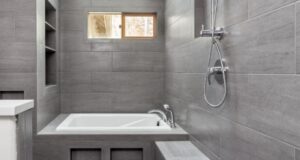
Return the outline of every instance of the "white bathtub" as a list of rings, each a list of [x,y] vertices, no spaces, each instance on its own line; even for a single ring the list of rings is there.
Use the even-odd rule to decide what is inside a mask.
[[[164,131],[171,130],[170,126],[163,121],[158,115],[152,114],[70,114],[56,129],[56,131]]]

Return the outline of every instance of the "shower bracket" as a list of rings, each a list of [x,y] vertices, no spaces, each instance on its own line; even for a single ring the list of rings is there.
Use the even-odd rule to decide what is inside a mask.
[[[214,30],[210,29],[208,29],[206,30],[204,25],[202,25],[202,28],[200,32],[200,36],[203,37],[213,37],[218,39],[222,39],[222,37],[223,37],[225,33],[224,28],[220,27],[216,27]]]

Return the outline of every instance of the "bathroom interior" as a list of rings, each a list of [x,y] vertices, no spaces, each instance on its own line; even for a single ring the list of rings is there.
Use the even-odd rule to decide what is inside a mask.
[[[300,160],[300,4],[299,0],[0,0],[0,160]]]

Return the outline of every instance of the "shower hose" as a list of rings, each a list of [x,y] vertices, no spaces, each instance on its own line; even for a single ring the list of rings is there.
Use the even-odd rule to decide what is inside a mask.
[[[216,0],[216,2],[215,4],[215,0],[211,0],[211,22],[212,32],[211,43],[208,61],[208,70],[205,78],[204,91],[204,98],[208,105],[214,108],[217,108],[221,106],[224,102],[226,98],[227,92],[226,72],[226,70],[225,65],[223,60],[223,56],[221,52],[220,46],[220,42],[218,38],[216,37],[215,36],[216,22],[216,18],[218,6],[218,0]],[[210,76],[212,73],[210,69],[211,61],[214,47],[215,48],[220,61],[222,77],[224,86],[224,92],[219,102],[214,104],[208,100],[207,93],[207,87]]]

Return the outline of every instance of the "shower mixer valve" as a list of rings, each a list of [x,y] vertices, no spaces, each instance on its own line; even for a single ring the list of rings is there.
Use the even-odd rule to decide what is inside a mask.
[[[210,67],[208,70],[208,71],[210,74],[215,73],[223,73],[223,70],[225,73],[228,69],[228,67],[223,67],[225,68],[219,67]]]
[[[215,79],[219,84],[223,84],[224,82],[223,78],[222,80],[223,73],[226,73],[229,69],[230,68],[226,66],[225,59],[222,59],[223,66],[222,68],[221,61],[219,60],[217,60],[214,65],[213,67],[209,67],[208,70],[208,83],[210,86],[211,82],[211,77],[213,74]]]
[[[222,59],[223,67],[222,67],[220,59],[219,61],[218,59],[215,63],[213,67],[209,67],[208,69],[208,73],[211,74],[218,73],[222,74],[223,72],[227,72],[229,69],[230,68],[226,66],[225,59]]]
[[[203,37],[212,37],[214,34],[214,38],[215,37],[219,39],[221,39],[223,37],[224,33],[225,33],[224,28],[220,27],[215,28],[214,30],[210,29],[208,29],[206,30],[204,25],[202,25],[202,28],[200,32],[200,36]]]

